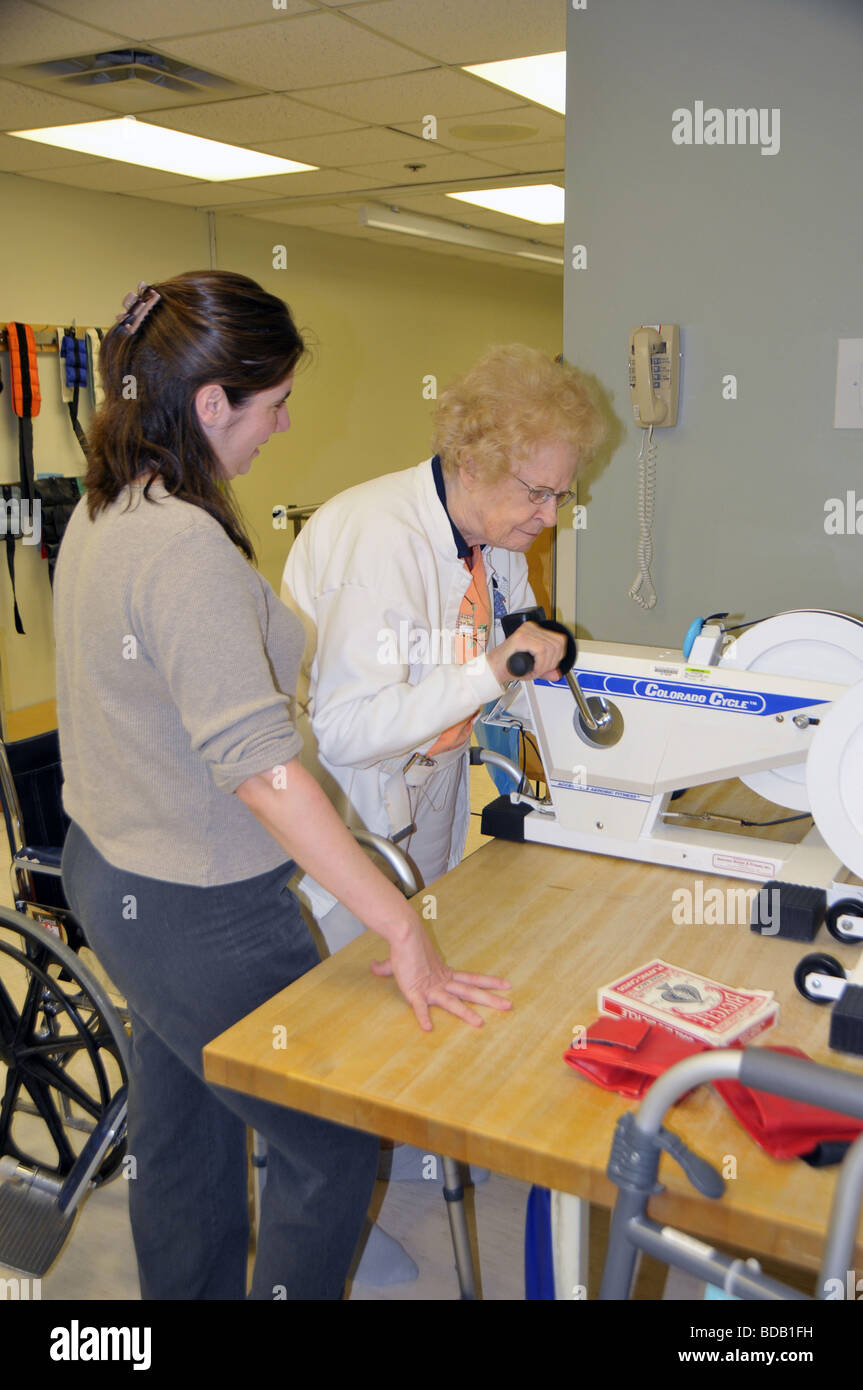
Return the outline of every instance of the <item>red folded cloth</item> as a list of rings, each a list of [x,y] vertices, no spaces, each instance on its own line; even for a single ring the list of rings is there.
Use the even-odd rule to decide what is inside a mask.
[[[764,1150],[777,1159],[788,1159],[807,1155],[820,1144],[839,1142],[853,1142],[863,1130],[863,1123],[842,1113],[807,1104],[743,1086],[739,1081],[729,1079],[713,1082],[714,1087],[743,1126]],[[807,1054],[795,1048],[776,1046],[767,1050],[809,1060]]]
[[[602,1016],[587,1028],[584,1045],[570,1047],[564,1054],[564,1061],[604,1089],[617,1092],[629,1098],[640,1098],[656,1078],[678,1061],[708,1049],[705,1044],[680,1038],[665,1029],[639,1020]]]
[[[606,1090],[614,1091],[630,1099],[640,1099],[656,1078],[682,1059],[710,1049],[704,1044],[680,1038],[663,1028],[638,1020],[602,1016],[588,1027],[583,1045],[570,1047],[563,1055],[566,1063]],[[714,1081],[715,1089],[757,1144],[777,1160],[811,1156],[819,1146],[852,1143],[863,1130],[863,1123],[842,1113],[802,1103],[742,1085],[738,1080]],[[796,1048],[776,1046],[768,1050],[809,1060],[807,1054]],[[841,1151],[831,1157],[827,1152],[818,1162],[837,1162],[842,1155]]]

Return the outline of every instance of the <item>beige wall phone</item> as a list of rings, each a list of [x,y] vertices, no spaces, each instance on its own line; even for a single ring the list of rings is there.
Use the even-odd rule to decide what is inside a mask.
[[[657,602],[650,570],[653,554],[652,536],[655,490],[655,471],[657,448],[653,441],[653,428],[674,426],[677,421],[679,378],[679,326],[675,324],[638,326],[632,330],[629,342],[629,380],[634,421],[644,432],[637,460],[639,464],[638,491],[639,541],[638,548],[639,571],[628,595],[643,608],[652,608]]]

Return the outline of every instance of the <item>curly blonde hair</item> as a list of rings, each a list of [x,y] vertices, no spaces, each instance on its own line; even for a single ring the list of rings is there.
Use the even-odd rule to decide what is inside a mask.
[[[560,439],[574,447],[581,465],[605,437],[606,427],[587,379],[581,371],[526,345],[513,344],[491,348],[469,371],[448,385],[440,394],[433,417],[433,449],[440,457],[444,473],[452,476],[470,456],[475,474],[489,481],[497,480],[522,464],[538,443]]]

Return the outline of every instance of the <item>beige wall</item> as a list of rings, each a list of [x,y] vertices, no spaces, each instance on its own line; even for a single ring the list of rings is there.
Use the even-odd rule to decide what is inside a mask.
[[[291,400],[292,430],[273,439],[249,476],[238,481],[237,491],[255,542],[261,570],[277,589],[291,531],[274,529],[271,512],[280,504],[317,502],[358,481],[415,463],[428,454],[430,401],[423,399],[423,377],[433,373],[440,387],[494,342],[523,341],[557,353],[562,343],[561,281],[547,275],[242,218],[220,214],[216,219],[217,266],[248,274],[288,301],[301,328],[309,328],[316,344],[314,362],[299,373]],[[124,294],[141,279],[152,281],[209,264],[206,215],[153,201],[81,191],[21,177],[0,175],[1,322],[111,324]],[[11,711],[52,698],[54,691],[51,609],[47,570],[35,547],[16,546],[16,580],[26,637],[15,634],[6,563],[0,572],[3,682],[6,705]],[[77,474],[83,461],[60,406],[57,357],[41,355],[39,362],[45,405],[33,428],[37,469]],[[17,436],[7,393],[0,400],[0,479],[17,477]],[[273,247],[286,246],[288,269],[273,269]],[[8,358],[1,354],[0,369],[8,386]]]

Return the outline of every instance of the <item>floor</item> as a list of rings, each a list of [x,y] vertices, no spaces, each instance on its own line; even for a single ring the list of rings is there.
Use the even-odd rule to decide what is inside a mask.
[[[136,1300],[140,1295],[128,1215],[128,1186],[122,1175],[93,1194],[85,1204],[66,1247],[40,1285],[42,1300],[97,1299]],[[433,1181],[378,1183],[372,1210],[384,1230],[402,1242],[420,1269],[417,1281],[380,1289],[351,1281],[348,1296],[354,1300],[450,1300],[459,1298],[446,1210],[439,1184]],[[482,1297],[488,1300],[524,1299],[523,1244],[527,1184],[493,1174],[486,1182],[468,1191],[467,1202],[471,1225],[478,1240]],[[645,1260],[637,1283],[636,1298],[645,1299],[701,1297],[702,1289],[686,1276],[673,1276],[666,1287],[665,1268]],[[485,841],[479,830],[479,810],[495,793],[484,768],[471,768],[471,803],[474,810],[466,853],[473,853]],[[591,1221],[590,1297],[595,1296],[601,1271],[608,1214],[594,1208]],[[0,876],[0,902],[12,906],[7,873]],[[90,953],[85,953],[89,965],[99,970]],[[0,1280],[11,1273],[0,1266]],[[779,1277],[788,1277],[788,1270],[777,1270]]]

